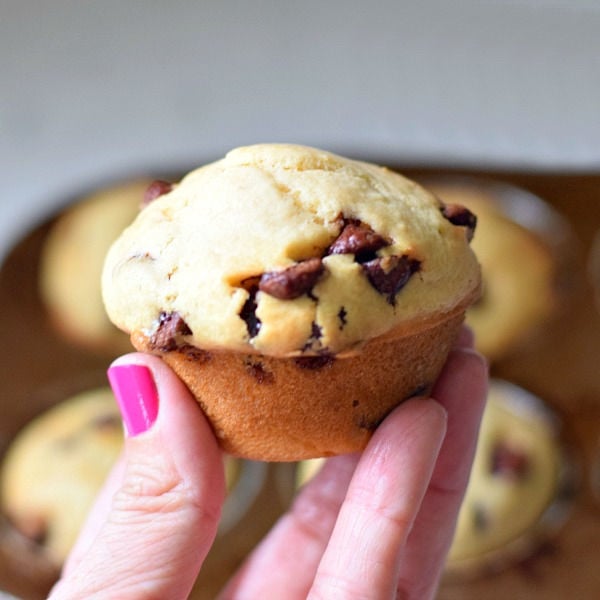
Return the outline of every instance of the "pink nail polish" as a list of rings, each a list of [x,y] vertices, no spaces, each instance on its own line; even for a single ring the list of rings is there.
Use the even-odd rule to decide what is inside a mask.
[[[158,412],[158,396],[155,383],[150,370],[146,366],[132,364],[111,366],[108,370],[108,378],[120,409],[126,430],[128,436],[135,436],[148,430],[155,422]]]

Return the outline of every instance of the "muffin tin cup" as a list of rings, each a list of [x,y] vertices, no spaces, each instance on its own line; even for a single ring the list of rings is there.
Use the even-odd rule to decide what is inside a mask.
[[[44,597],[59,575],[61,567],[53,561],[40,543],[28,537],[16,528],[0,507],[0,582],[8,591],[25,599]],[[4,416],[0,428],[1,433],[0,462],[4,460],[5,452],[22,429],[31,421],[64,400],[80,392],[107,384],[105,373],[97,370],[81,371],[75,375],[44,383],[33,389],[21,401],[27,410],[19,410],[19,406],[11,405]]]
[[[505,570],[535,555],[550,540],[562,530],[569,517],[580,482],[580,475],[578,463],[569,445],[565,440],[562,419],[546,402],[523,388],[505,380],[492,379],[489,385],[494,387],[504,408],[526,422],[542,424],[547,429],[557,446],[558,454],[558,463],[554,493],[537,519],[526,530],[519,533],[500,546],[479,554],[448,562],[444,572],[445,581],[463,581],[482,577],[488,574]]]

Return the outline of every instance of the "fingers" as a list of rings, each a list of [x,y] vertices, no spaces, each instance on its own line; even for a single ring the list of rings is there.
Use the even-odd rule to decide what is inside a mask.
[[[475,341],[474,333],[471,328],[464,324],[463,324],[459,331],[457,338],[453,346],[457,349],[463,348],[468,349],[473,349]]]
[[[445,442],[435,467],[429,461],[435,461],[439,439],[429,426],[415,428],[413,403],[403,404],[380,426],[364,456],[353,480],[352,489],[345,504],[354,505],[354,513],[373,514],[372,518],[385,522],[388,515],[398,510],[397,493],[403,494],[405,517],[398,517],[396,522],[405,521],[407,526],[392,528],[382,535],[346,517],[335,524],[358,459],[356,455],[328,459],[322,469],[300,492],[291,508],[254,552],[223,594],[223,598],[263,597],[271,593],[273,597],[303,598],[307,596],[327,545],[329,557],[323,563],[313,595],[350,597],[366,587],[366,597],[376,597],[372,581],[378,571],[382,585],[394,597],[396,582],[402,577],[417,589],[423,587],[417,579],[419,569],[398,567],[397,563],[405,558],[401,546],[428,537],[436,520],[427,521],[428,508],[420,510],[419,504],[428,503],[433,511],[442,515],[437,525],[444,530],[432,534],[432,557],[420,557],[424,566],[422,572],[432,573],[432,583],[426,589],[434,589],[452,534],[457,513],[469,470],[485,393],[486,367],[472,350],[473,334],[464,327],[434,393],[449,412],[449,442]],[[349,569],[353,559],[361,564],[366,555],[376,564],[381,560],[391,568],[379,569],[362,568],[371,574],[371,580],[362,577],[361,569]],[[444,507],[445,497],[437,498],[436,486],[444,486],[447,481],[454,482],[456,489],[449,507]],[[406,432],[418,435],[429,451],[410,452],[416,443]],[[371,544],[345,539],[354,530],[367,537]],[[397,463],[375,459],[387,447]],[[423,533],[405,538],[413,518],[413,529]],[[417,412],[429,401],[415,398]],[[372,494],[379,484],[385,488],[378,496]],[[388,475],[382,479],[381,465],[386,465]],[[416,545],[427,555],[428,544]],[[423,528],[421,520],[431,523]],[[428,487],[430,474],[434,482]],[[414,572],[415,577],[408,577],[408,572]],[[421,503],[420,494],[426,495]]]
[[[302,488],[290,509],[278,522],[268,535],[254,551],[220,596],[224,600],[234,598],[284,598],[288,599],[305,598],[312,584],[317,568],[334,526],[337,515],[358,460],[358,455],[345,455],[328,459],[318,473]]]
[[[390,415],[379,427],[361,458],[350,484],[331,537],[320,564],[309,597],[330,599],[377,598],[393,598],[398,580],[400,551],[407,539],[427,488],[446,429],[446,411],[431,399],[420,398],[405,402]]]
[[[433,396],[446,408],[448,415],[448,430],[426,494],[406,547],[402,554],[402,565],[399,575],[399,597],[426,599],[433,597],[443,568],[445,557],[450,546],[457,516],[467,484],[476,444],[479,425],[487,393],[487,366],[481,356],[467,348],[453,350],[433,392]]]
[[[113,466],[96,498],[94,503],[88,514],[85,522],[79,533],[78,538],[70,552],[63,566],[63,577],[69,575],[74,571],[101,529],[107,520],[111,509],[112,499],[114,495],[120,487],[122,483],[126,465],[124,453],[123,452]]]
[[[252,555],[225,591],[222,598],[271,597],[306,598],[315,578],[313,597],[395,597],[397,581],[403,582],[398,591],[401,597],[427,598],[435,589],[452,536],[457,513],[468,477],[486,391],[487,369],[481,358],[472,351],[473,334],[464,328],[434,391],[434,396],[448,412],[448,431],[438,456],[444,428],[436,413],[443,410],[431,400],[416,399],[399,407],[380,426],[364,454],[353,478],[352,473],[360,459],[355,455],[328,459],[323,468],[300,492],[292,507]]]
[[[394,548],[405,539],[429,479],[445,429],[445,411],[432,400],[419,399],[403,403],[378,429],[363,456],[349,455],[328,459],[324,466],[301,491],[291,508],[254,552],[221,596],[225,600],[236,598],[283,597],[293,600],[307,597],[312,586],[315,597],[352,598],[363,584],[368,591],[367,597],[379,597],[378,588],[394,589],[398,565],[391,569],[382,566],[381,557],[393,562]],[[347,589],[340,590],[339,572],[356,578],[347,582]],[[362,563],[363,556],[373,556],[373,565]],[[353,565],[358,553],[362,570]],[[381,582],[379,588],[372,585],[371,581]],[[328,569],[333,569],[334,577],[329,577]],[[396,498],[396,488],[403,490]],[[366,582],[365,570],[371,579]],[[382,573],[386,582],[382,583]]]
[[[221,454],[209,424],[187,389],[162,361],[155,357],[133,353],[117,360],[111,381],[118,397],[128,435],[122,460],[116,466],[98,500],[65,567],[64,575],[53,591],[52,597],[92,597],[101,590],[103,597],[136,598],[143,597],[186,598],[215,536],[225,493],[224,475]]]

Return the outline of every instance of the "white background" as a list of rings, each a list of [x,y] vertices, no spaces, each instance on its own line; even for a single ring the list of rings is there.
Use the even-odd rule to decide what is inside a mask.
[[[120,0],[0,0],[0,257],[25,228],[62,204],[72,194],[107,180],[143,170],[193,166],[215,158],[234,146],[262,141],[287,141],[311,144],[351,155],[401,164],[481,165],[523,169],[600,170],[600,2],[591,1],[346,1]]]

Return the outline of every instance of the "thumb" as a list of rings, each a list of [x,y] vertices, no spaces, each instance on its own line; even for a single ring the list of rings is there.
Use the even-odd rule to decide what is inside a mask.
[[[159,358],[143,354],[130,354],[116,360],[109,370],[109,378],[122,413],[126,432],[124,452],[107,480],[65,565],[62,577],[53,589],[50,599],[107,597],[130,598],[187,598],[216,533],[225,494],[225,485],[222,456],[207,420],[185,386]]]

